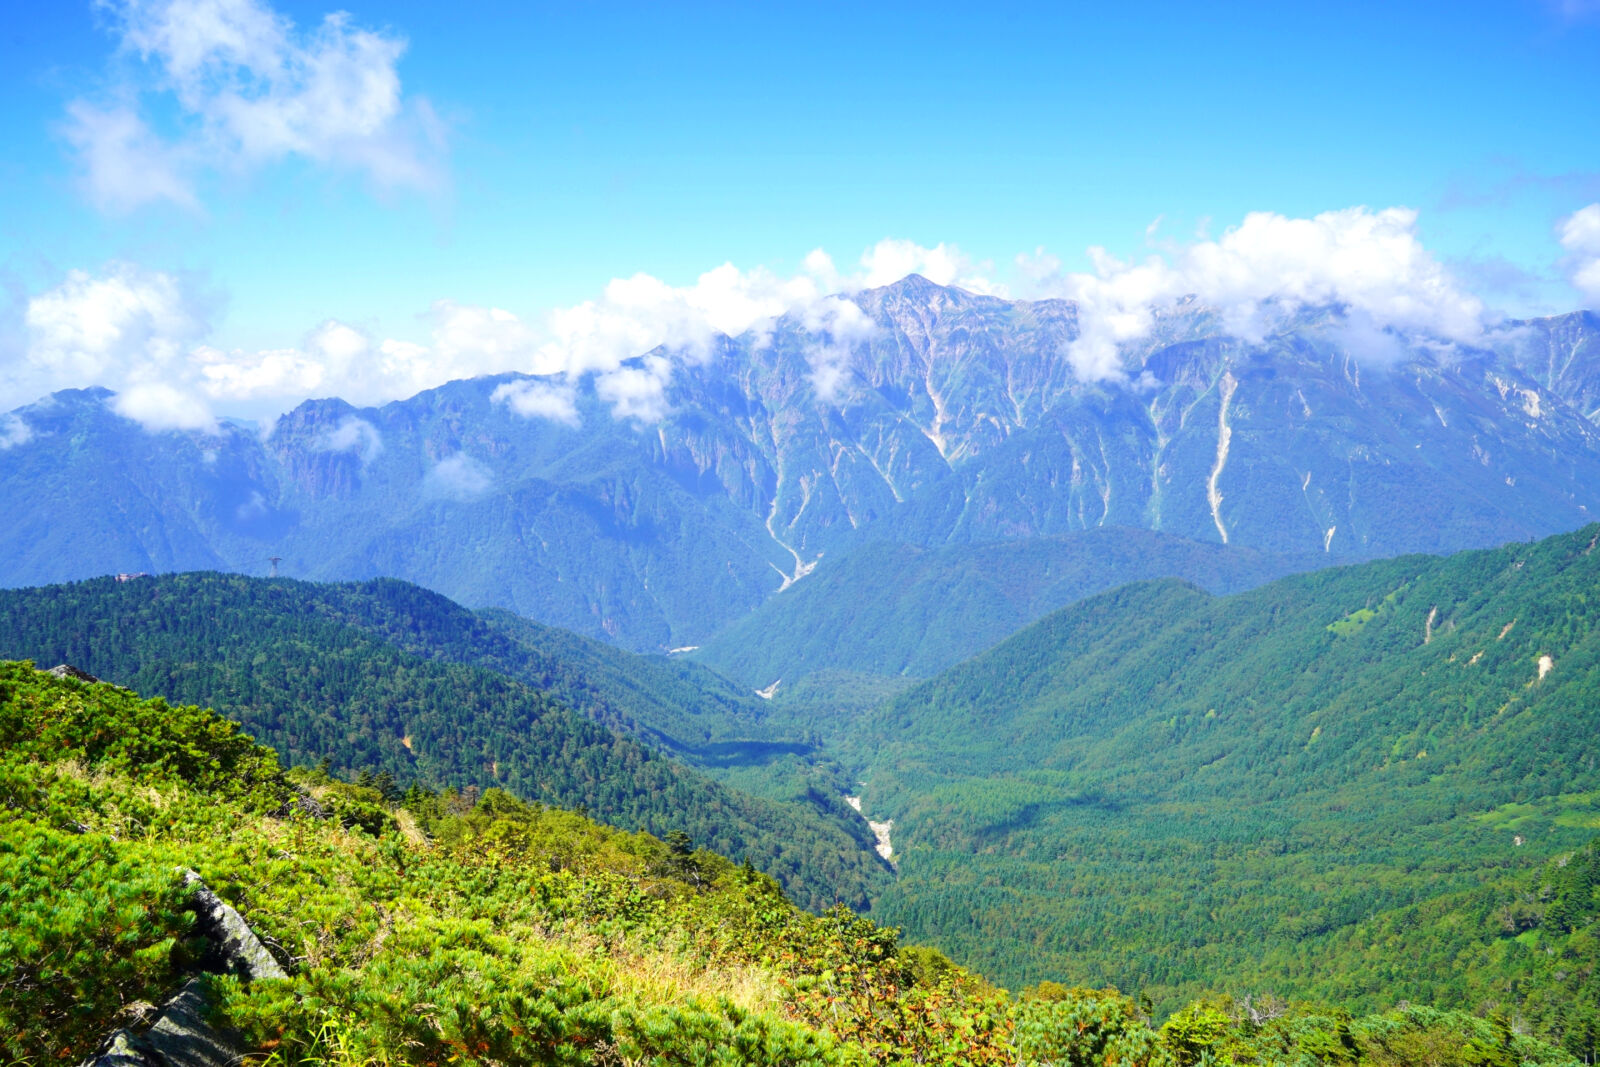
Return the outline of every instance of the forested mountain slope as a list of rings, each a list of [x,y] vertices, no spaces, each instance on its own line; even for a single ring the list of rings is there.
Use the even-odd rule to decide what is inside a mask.
[[[1181,995],[1217,972],[1282,992],[1316,993],[1363,1005],[1396,995],[1434,1003],[1497,1001],[1531,1013],[1563,1000],[1566,984],[1593,980],[1594,943],[1578,946],[1579,963],[1548,964],[1544,943],[1515,940],[1520,928],[1486,906],[1442,919],[1439,900],[1485,901],[1558,853],[1579,846],[1600,828],[1600,596],[1600,528],[1448,558],[1407,557],[1287,578],[1222,599],[1173,580],[1125,587],[1062,610],[980,656],[912,689],[861,725],[854,742],[870,769],[863,799],[874,819],[892,818],[899,878],[878,902],[883,916],[1012,982],[1048,973]]]
[[[1136,527],[1194,540],[1334,562],[1412,551],[1442,552],[1569,530],[1600,513],[1600,434],[1593,421],[1600,323],[1588,312],[1507,325],[1474,348],[1412,334],[1363,344],[1341,307],[1301,307],[1266,324],[1260,337],[1233,336],[1217,311],[1188,301],[1162,313],[1149,337],[1121,351],[1118,378],[1081,380],[1064,354],[1079,336],[1078,308],[1068,300],[1004,301],[912,277],[847,296],[869,328],[841,339],[799,313],[695,353],[640,353],[672,365],[659,419],[616,411],[590,379],[550,382],[513,374],[457,382],[372,409],[319,398],[263,428],[221,422],[214,430],[149,432],[115,412],[104,389],[61,392],[9,414],[21,437],[0,463],[0,494],[13,508],[0,532],[0,582],[23,586],[117,572],[219,569],[265,574],[269,556],[295,577],[344,580],[391,576],[422,583],[472,607],[499,607],[638,650],[694,646],[800,583],[824,560],[882,541],[929,548],[1048,537],[1104,527]],[[523,390],[572,388],[572,411],[559,419],[518,413]],[[994,604],[1005,619],[1013,604],[1048,594],[1043,588]]]
[[[81,1061],[114,1032],[135,1048],[180,988],[241,1051],[274,1063],[524,1065],[695,1064],[766,1067],[1103,1064],[1107,1067],[1191,1067],[1199,1062],[1576,1067],[1577,1057],[1513,1029],[1511,1021],[1408,1004],[1368,1016],[1265,997],[1214,996],[1156,1021],[1131,996],[1043,983],[1014,999],[931,950],[899,945],[897,934],[838,908],[818,917],[794,909],[769,879],[709,852],[612,829],[491,790],[474,806],[457,793],[410,789],[401,803],[315,773],[283,773],[274,756],[214,713],[0,663],[0,898],[0,1054],[15,1062]],[[248,976],[222,971],[183,871],[194,870],[240,918],[269,964]],[[1546,920],[1593,928],[1594,912],[1580,898],[1600,863],[1592,848],[1545,872]]]
[[[818,672],[848,671],[862,674],[927,677],[978,653],[1042,616],[1090,594],[1157,575],[1184,578],[1216,593],[1237,591],[1296,570],[1309,570],[1323,562],[1316,557],[1287,557],[1193,541],[1134,528],[1108,526],[1057,537],[928,547],[892,542],[871,543],[838,558],[825,558],[807,579],[721,631],[691,656],[729,677],[761,689],[776,681],[788,684]]]
[[[388,770],[402,784],[416,779],[440,787],[500,787],[528,800],[579,807],[614,825],[664,834],[676,828],[709,847],[749,860],[781,880],[798,901],[819,909],[842,899],[860,907],[887,876],[858,817],[832,796],[824,805],[773,802],[731,789],[606,726],[645,721],[652,733],[688,727],[719,737],[744,725],[737,699],[692,701],[682,689],[657,699],[638,678],[631,689],[535,644],[532,630],[515,640],[438,595],[394,581],[337,586],[212,574],[187,574],[125,582],[100,579],[64,586],[0,592],[0,656],[77,665],[93,674],[175,701],[212,704],[299,765],[329,759],[335,769]],[[692,722],[699,711],[713,729]],[[673,663],[658,672],[677,678]]]
[[[534,670],[547,671],[553,685],[567,685],[561,691],[567,702],[634,732],[646,732],[692,761],[740,743],[783,745],[786,734],[774,723],[767,702],[705,666],[682,657],[636,654],[559,628],[546,626],[502,610],[485,610],[475,616],[496,635],[522,650],[523,662],[507,657],[499,669],[518,677],[535,677]]]

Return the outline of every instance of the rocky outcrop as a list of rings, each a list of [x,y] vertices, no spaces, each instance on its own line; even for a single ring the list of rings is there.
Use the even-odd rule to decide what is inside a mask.
[[[193,891],[193,905],[198,921],[197,925],[211,943],[211,954],[206,961],[207,969],[217,973],[229,973],[248,981],[267,979],[284,979],[288,975],[270,954],[239,913],[210,890],[195,871],[184,871],[184,881]]]
[[[72,665],[63,663],[42,672],[57,678],[73,680],[89,684],[101,683],[100,679]]]
[[[206,1002],[203,979],[195,978],[166,1003],[156,1021],[148,1030],[137,1036],[127,1029],[116,1030],[104,1051],[87,1061],[84,1067],[236,1067],[248,1051],[236,1034],[213,1026],[206,1020]]]
[[[196,976],[162,1006],[149,1027],[138,1034],[130,1029],[119,1029],[110,1036],[100,1052],[86,1061],[82,1067],[234,1067],[250,1052],[238,1034],[209,1022],[205,979]],[[193,890],[191,899],[199,930],[211,945],[202,965],[213,974],[230,974],[247,981],[287,979],[286,973],[239,914],[205,885],[196,871],[183,871],[184,883]]]

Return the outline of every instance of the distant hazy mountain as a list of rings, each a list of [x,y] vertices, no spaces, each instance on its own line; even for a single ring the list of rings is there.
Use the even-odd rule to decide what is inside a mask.
[[[1344,559],[1481,546],[1573,528],[1600,511],[1600,435],[1590,417],[1600,405],[1600,320],[1588,312],[1521,324],[1491,351],[1392,338],[1387,368],[1352,350],[1336,308],[1302,312],[1258,344],[1227,336],[1211,311],[1191,304],[1165,315],[1120,384],[1079,381],[1062,353],[1077,333],[1077,308],[1067,301],[1009,302],[911,278],[852,297],[878,327],[872,339],[845,350],[792,317],[766,335],[725,339],[710,359],[679,370],[667,389],[671,412],[659,425],[616,419],[587,382],[577,392],[578,424],[519,415],[493,397],[515,374],[453,383],[406,400],[361,410],[337,400],[307,401],[263,434],[239,425],[212,432],[147,433],[110,410],[105,391],[67,391],[17,411],[32,435],[0,453],[0,491],[10,510],[0,537],[0,582],[21,586],[123,570],[236,569],[261,574],[276,555],[286,575],[316,578],[406,577],[473,606],[498,606],[637,649],[698,645],[791,585],[823,559],[876,540],[926,547],[1050,537],[1106,526],[1134,527],[1270,554]],[[826,399],[818,392],[818,352],[832,352]]]

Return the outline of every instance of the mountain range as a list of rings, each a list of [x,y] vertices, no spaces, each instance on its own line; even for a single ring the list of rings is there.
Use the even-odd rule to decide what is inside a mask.
[[[1042,542],[1034,558],[1068,557],[1084,577],[1053,594],[1050,567],[1032,566],[1033,585],[992,596],[970,639],[903,643],[857,665],[874,672],[926,676],[1071,598],[1128,580],[1212,571],[1218,592],[1319,565],[1417,551],[1442,552],[1558,533],[1600,514],[1600,318],[1589,312],[1504,324],[1477,347],[1414,336],[1360,334],[1339,307],[1288,310],[1259,338],[1236,337],[1217,310],[1186,302],[1160,315],[1148,339],[1125,347],[1121,380],[1084,381],[1063,355],[1078,336],[1078,308],[1068,300],[1010,301],[910,278],[848,297],[871,324],[868,332],[840,339],[798,313],[738,338],[720,337],[703,359],[663,351],[640,356],[641,373],[673,357],[660,421],[620,413],[589,377],[572,385],[571,408],[522,415],[517,397],[569,384],[511,374],[456,382],[381,407],[357,408],[337,399],[310,400],[265,428],[223,420],[213,430],[149,432],[115,413],[104,390],[65,391],[11,413],[28,429],[0,455],[0,488],[12,511],[0,538],[0,581],[16,587],[108,573],[206,568],[264,574],[277,556],[284,574],[317,579],[407,578],[474,607],[496,607],[640,651],[710,646],[728,627],[794,628],[784,595],[864,552],[935,561],[939,575],[992,569],[996,542]],[[1086,531],[1146,530],[1153,549],[1106,565],[1104,582],[1089,580],[1117,538],[1070,540]],[[761,686],[815,667],[815,657],[750,663],[748,683]],[[888,629],[928,627],[926,595],[905,609],[882,607]],[[857,606],[839,603],[826,623],[804,604],[805,625],[844,629]],[[1201,564],[1196,544],[1249,553],[1240,561]],[[722,648],[705,654],[726,667],[742,656]],[[962,629],[961,618],[945,614],[931,628]]]

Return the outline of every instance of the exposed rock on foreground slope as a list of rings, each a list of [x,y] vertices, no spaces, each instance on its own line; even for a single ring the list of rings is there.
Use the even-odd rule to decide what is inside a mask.
[[[83,1067],[233,1067],[251,1051],[239,1035],[218,1028],[206,1020],[209,1008],[204,981],[198,978],[191,980],[158,1011],[152,1023],[140,1032],[121,1028],[110,1036],[104,1049],[86,1061]],[[186,871],[183,882],[193,890],[192,900],[198,927],[211,944],[210,971],[235,975],[246,981],[281,980],[288,977],[237,911],[211,891],[196,872]]]

